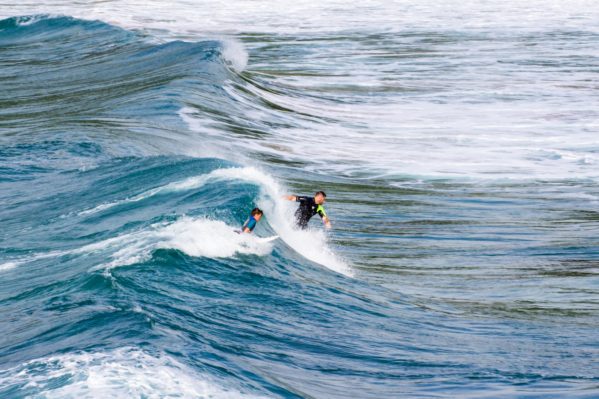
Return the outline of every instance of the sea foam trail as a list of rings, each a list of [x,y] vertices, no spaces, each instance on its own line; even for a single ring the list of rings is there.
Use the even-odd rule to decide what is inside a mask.
[[[186,191],[200,188],[212,180],[225,179],[225,180],[229,179],[236,174],[230,172],[230,169],[236,170],[240,168],[230,168],[228,169],[216,169],[209,173],[197,176],[194,176],[186,179],[150,189],[131,197],[101,204],[93,208],[81,211],[77,215],[84,216],[97,213],[117,206],[129,203],[139,202],[157,195],[166,194],[171,192]]]
[[[133,397],[157,398],[162,397],[197,398],[224,398],[228,399],[247,398],[257,398],[258,396],[243,393],[238,390],[226,387],[214,381],[209,377],[199,374],[166,354],[153,355],[135,348],[126,347],[104,352],[84,352],[70,353],[32,360],[9,369],[0,370],[0,389],[4,391],[17,386],[20,393],[35,392],[35,397],[58,398],[84,398]]]
[[[124,199],[101,204],[93,208],[79,212],[78,215],[83,216],[98,213],[114,207],[128,203],[138,202],[157,195],[175,191],[189,190],[198,188],[202,186],[211,179],[218,178],[220,169],[218,169],[208,174],[190,178],[179,182],[169,184],[151,189],[134,196]]]
[[[0,264],[0,271],[6,271],[14,269],[22,264],[31,262],[43,259],[59,257],[71,253],[77,253],[80,249],[69,251],[51,251],[43,253],[39,253],[29,257],[14,259],[10,261]]]
[[[19,263],[17,262],[8,262],[0,264],[0,271],[5,271],[13,269],[18,266]]]
[[[221,221],[199,218],[182,217],[174,223],[153,225],[150,229],[122,235],[118,237],[84,247],[77,251],[84,252],[106,248],[112,251],[110,262],[96,267],[93,269],[105,269],[137,263],[148,259],[153,251],[157,249],[177,249],[191,256],[214,258],[227,258],[239,255],[252,255],[263,256],[269,254],[272,250],[272,243],[264,242],[251,235],[237,233],[233,227]]]

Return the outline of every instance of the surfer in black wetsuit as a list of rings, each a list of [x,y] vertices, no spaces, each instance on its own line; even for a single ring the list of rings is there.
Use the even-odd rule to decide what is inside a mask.
[[[313,197],[290,195],[284,197],[288,200],[301,203],[295,213],[296,225],[302,229],[306,229],[309,221],[311,217],[317,214],[321,217],[326,228],[331,228],[331,223],[325,212],[323,205],[326,200],[326,194],[322,191],[317,191]]]

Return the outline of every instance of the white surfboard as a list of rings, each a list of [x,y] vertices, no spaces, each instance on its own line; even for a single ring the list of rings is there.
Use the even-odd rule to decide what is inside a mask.
[[[269,237],[257,237],[256,240],[262,243],[265,243],[273,241],[280,237],[277,235]]]

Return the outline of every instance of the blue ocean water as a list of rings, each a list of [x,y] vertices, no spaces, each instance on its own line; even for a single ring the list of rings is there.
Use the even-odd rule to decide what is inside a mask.
[[[599,212],[597,56],[586,50],[596,45],[599,33],[589,30],[550,29],[535,31],[411,29],[399,32],[385,27],[327,32],[237,32],[232,39],[207,34],[205,41],[149,29],[133,29],[98,19],[42,14],[7,18],[0,22],[0,397],[208,397],[353,398],[441,397],[593,398],[599,396]],[[287,193],[309,194],[322,188],[328,195],[327,210],[335,226],[329,233],[313,220],[309,232],[296,231],[291,220],[295,205],[280,198]],[[266,212],[252,237],[234,233],[256,205]],[[268,243],[255,238],[275,235],[281,238]]]

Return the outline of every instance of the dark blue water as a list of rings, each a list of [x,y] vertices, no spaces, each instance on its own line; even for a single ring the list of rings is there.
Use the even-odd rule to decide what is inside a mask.
[[[489,179],[380,172],[380,167],[318,167],[322,151],[336,157],[335,148],[318,149],[319,156],[302,160],[302,137],[293,130],[312,122],[325,129],[339,123],[288,107],[303,92],[274,82],[269,88],[268,48],[254,56],[257,67],[240,72],[233,67],[224,41],[161,41],[146,33],[68,17],[40,16],[0,20],[0,363],[0,397],[232,397],[331,398],[460,397],[593,398],[599,396],[599,226],[598,189],[594,178],[573,174],[570,178]],[[296,232],[291,221],[293,206],[280,199],[284,193],[309,194],[323,188],[328,194],[327,210],[335,228],[325,233],[316,220],[308,232]],[[255,205],[266,211],[253,236],[243,237],[234,232]],[[255,237],[281,236],[268,244]],[[251,48],[255,36],[243,37]],[[357,140],[353,152],[365,151]],[[275,152],[266,149],[276,141]]]

